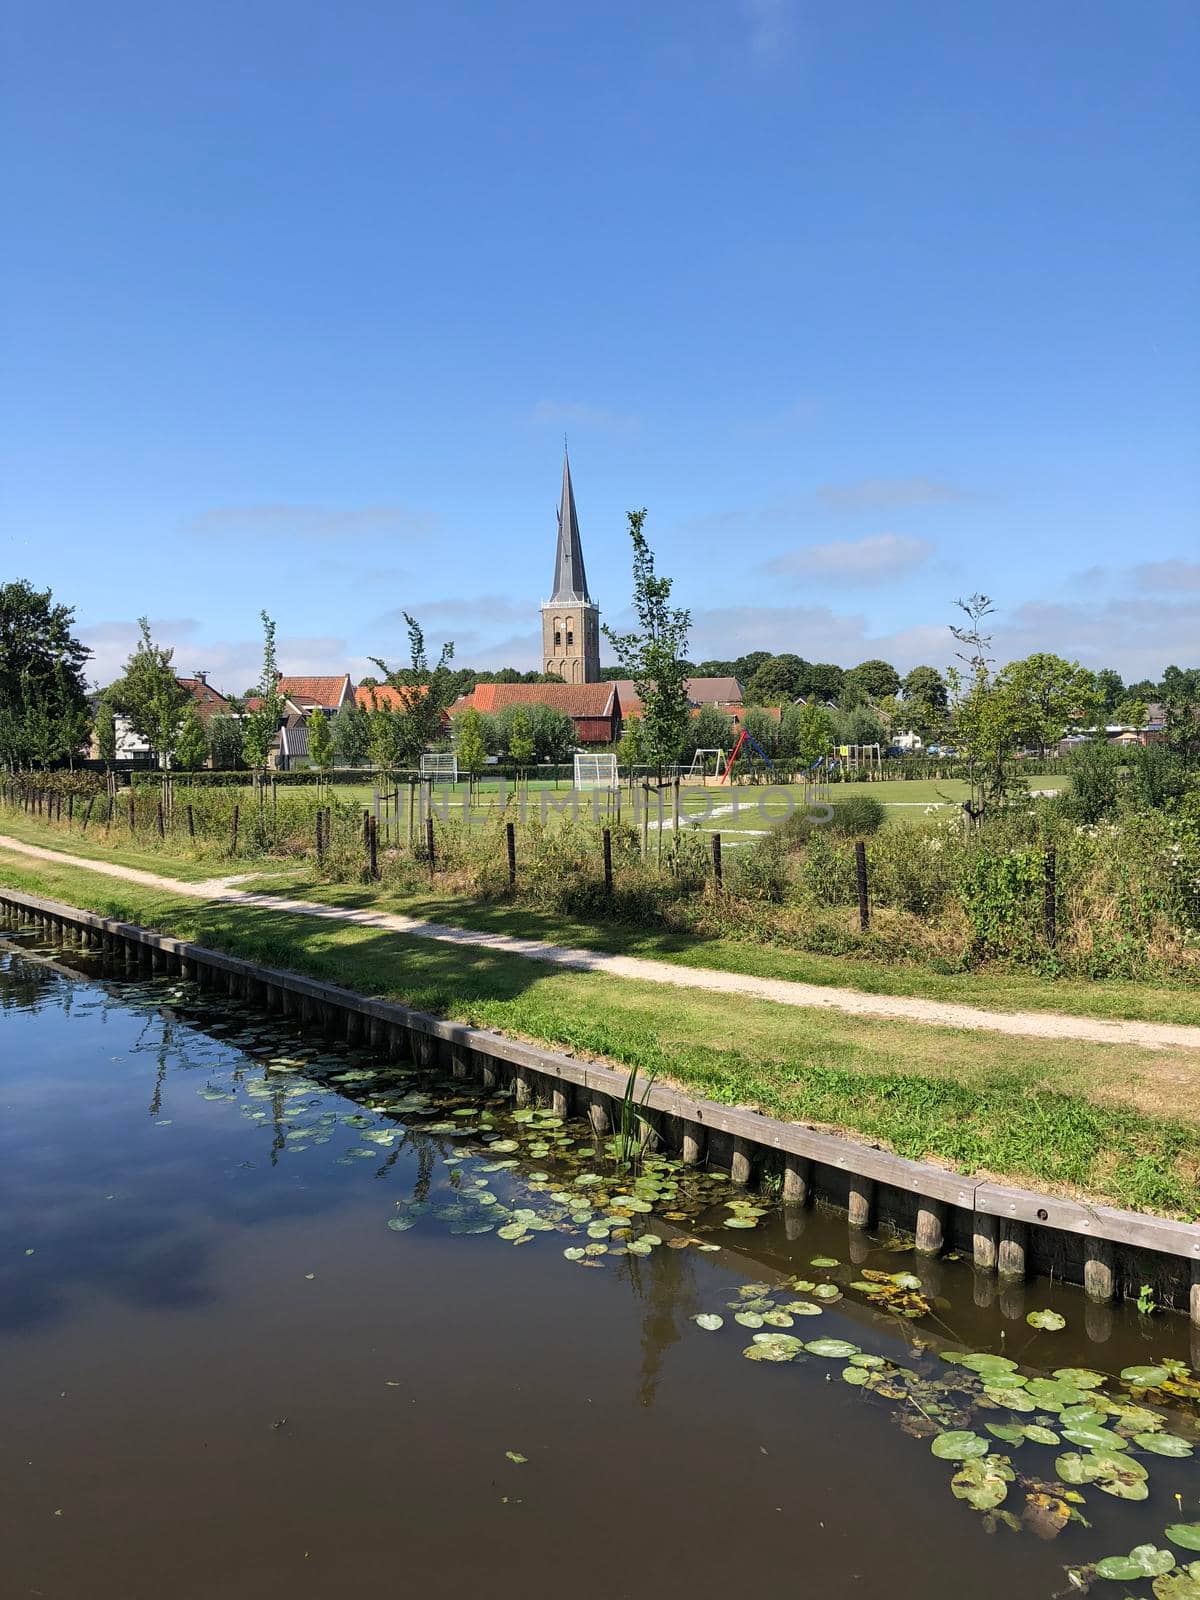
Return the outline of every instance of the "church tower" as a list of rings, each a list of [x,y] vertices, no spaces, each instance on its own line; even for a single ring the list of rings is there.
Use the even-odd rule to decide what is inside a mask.
[[[600,681],[599,640],[599,608],[589,596],[568,459],[564,449],[564,460],[554,581],[550,599],[541,605],[544,672],[559,675],[568,685]]]

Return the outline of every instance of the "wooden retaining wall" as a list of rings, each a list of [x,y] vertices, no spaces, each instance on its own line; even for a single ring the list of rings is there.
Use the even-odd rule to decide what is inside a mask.
[[[1097,1306],[1151,1286],[1158,1304],[1185,1310],[1200,1328],[1200,1226],[1009,1187],[905,1159],[863,1143],[768,1117],[748,1108],[721,1106],[654,1083],[643,1103],[662,1143],[690,1163],[710,1162],[749,1187],[768,1174],[778,1176],[785,1208],[820,1202],[844,1209],[852,1229],[885,1223],[914,1234],[917,1250],[931,1257],[950,1247],[970,1255],[978,1272],[1010,1283],[1043,1271],[1082,1285]],[[608,1066],[447,1020],[291,972],[275,969],[0,885],[0,917],[33,924],[66,941],[99,951],[133,971],[172,973],[238,997],[327,1036],[334,1035],[512,1091],[518,1103],[545,1102],[559,1114],[586,1115],[600,1134],[610,1129],[628,1085],[628,1074]],[[640,1104],[647,1086],[643,1080],[635,1090]]]

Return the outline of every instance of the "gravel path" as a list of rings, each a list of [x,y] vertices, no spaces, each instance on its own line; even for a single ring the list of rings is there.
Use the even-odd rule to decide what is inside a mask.
[[[570,969],[809,1008],[820,1008],[851,1015],[1026,1037],[1125,1045],[1151,1049],[1200,1049],[1200,1026],[1134,1021],[1111,1021],[1047,1012],[1005,1012],[912,997],[877,995],[853,990],[681,965],[647,958],[625,956],[437,923],[392,912],[360,910],[247,891],[235,885],[244,875],[187,882],[114,863],[84,859],[0,835],[0,848],[42,861],[69,865],[123,881],[202,901],[246,904],[252,907],[387,930],[471,948],[491,950]]]

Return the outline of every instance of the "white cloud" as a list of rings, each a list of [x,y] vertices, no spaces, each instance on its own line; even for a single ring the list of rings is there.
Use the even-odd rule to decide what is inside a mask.
[[[843,485],[830,484],[819,487],[816,492],[818,498],[831,509],[847,512],[866,512],[967,501],[974,498],[969,492],[952,484],[920,476],[903,478],[870,478]]]
[[[882,534],[851,541],[843,540],[807,546],[778,556],[767,562],[765,570],[773,576],[846,585],[873,586],[893,579],[926,563],[934,551],[930,541],[896,534]]]
[[[1200,591],[1200,562],[1177,559],[1167,559],[1161,561],[1139,564],[1132,569],[1133,580],[1139,590],[1152,593],[1174,593],[1180,591]]]

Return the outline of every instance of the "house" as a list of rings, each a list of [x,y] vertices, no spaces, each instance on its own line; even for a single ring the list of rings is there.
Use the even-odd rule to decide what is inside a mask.
[[[338,676],[291,676],[280,674],[277,681],[277,690],[285,701],[285,708],[288,713],[302,716],[319,707],[329,714],[334,714],[354,702],[354,692],[349,673],[344,673]]]
[[[694,713],[705,706],[714,706],[730,715],[743,709],[744,693],[736,677],[726,676],[708,678],[694,677],[685,680],[685,689]],[[642,717],[642,703],[632,680],[615,680],[624,718]]]
[[[193,699],[206,726],[212,717],[234,714],[230,699],[209,685],[207,671],[196,669],[191,677],[176,678],[177,684]],[[115,760],[118,764],[151,765],[150,745],[133,728],[129,718],[124,713],[116,712],[114,718],[116,741]],[[100,760],[100,752],[95,730],[93,725],[87,754],[89,759]],[[88,698],[93,715],[104,692],[98,692]]]
[[[615,744],[620,738],[622,711],[617,684],[596,682],[575,684],[478,684],[472,693],[460,697],[450,709],[451,717],[470,706],[484,714],[495,715],[515,706],[545,705],[570,717],[574,724],[579,744],[596,747]]]

